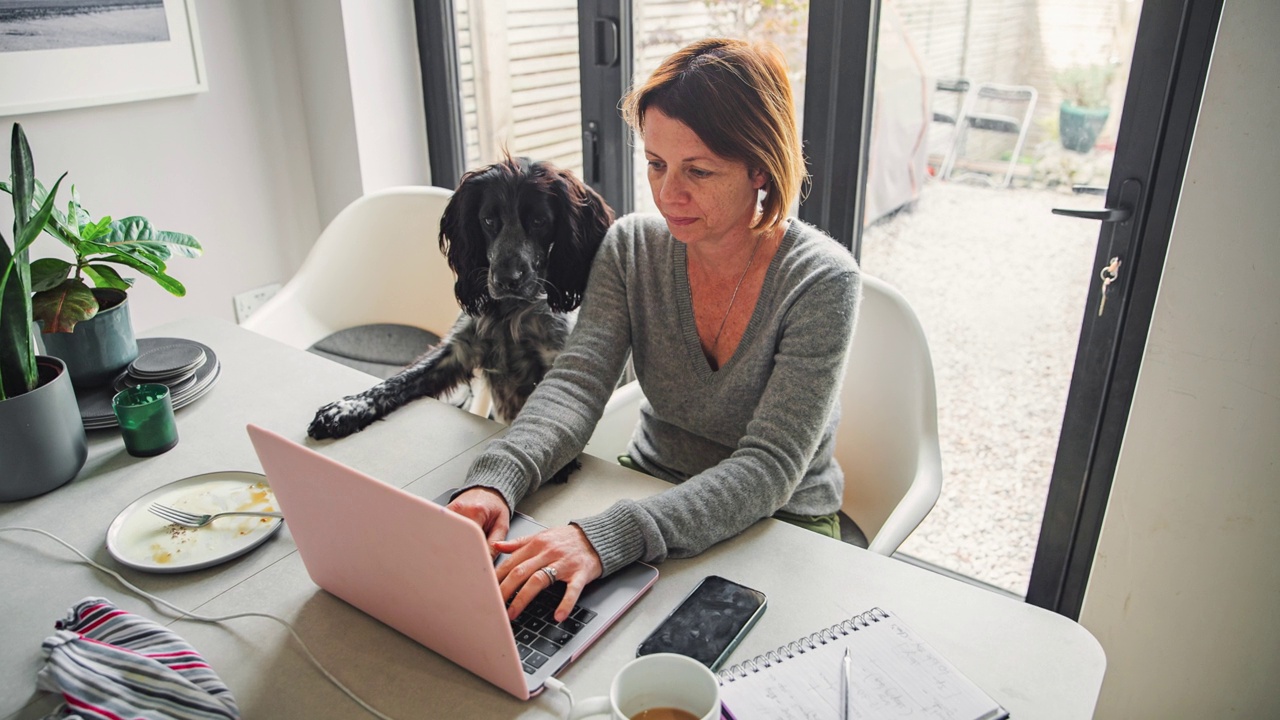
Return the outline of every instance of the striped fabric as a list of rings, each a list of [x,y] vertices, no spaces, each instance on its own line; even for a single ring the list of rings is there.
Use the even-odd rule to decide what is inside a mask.
[[[239,708],[227,687],[198,652],[176,634],[152,621],[120,609],[103,598],[87,598],[72,608],[67,617],[56,624],[57,632],[42,643],[48,661],[38,674],[38,688],[63,695],[65,703],[52,717],[88,720],[133,720],[139,718],[162,718],[180,720],[239,719]]]

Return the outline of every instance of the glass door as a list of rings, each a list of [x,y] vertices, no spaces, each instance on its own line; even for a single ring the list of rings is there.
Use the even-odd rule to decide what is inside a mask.
[[[632,4],[632,52],[635,83],[644,82],[666,57],[693,41],[709,37],[726,37],[773,43],[782,51],[787,61],[794,99],[799,113],[804,104],[804,87],[808,26],[808,0],[784,0],[772,2],[757,0],[635,0]],[[637,211],[656,212],[646,177],[642,143],[632,138],[634,207]],[[803,116],[798,121],[803,127]]]
[[[578,4],[576,0],[453,0],[466,170],[494,162],[507,154],[549,161],[580,176],[583,172],[581,93],[579,71]]]
[[[882,60],[893,43],[905,47],[923,81],[915,98],[928,112],[912,114],[900,96],[910,84],[891,80],[877,61],[870,116],[871,154],[892,147],[884,135],[913,125],[920,139],[913,152],[888,156],[880,175],[923,179],[906,199],[877,204],[875,161],[869,162],[860,237],[863,268],[899,286],[921,315],[935,355],[946,482],[937,509],[901,550],[948,570],[976,578],[1074,618],[1078,615],[1136,380],[1221,5],[1220,0],[1140,4],[1137,0],[1001,1],[884,0],[872,4]]]
[[[1112,0],[1043,0],[1039,2],[886,0],[881,5],[861,262],[865,271],[898,287],[917,310],[929,338],[937,375],[939,419],[945,474],[942,496],[932,513],[900,549],[904,553],[1021,596],[1027,591],[1081,331],[1081,300],[1088,295],[1098,240],[1098,224],[1052,214],[1054,207],[1102,208],[1113,159],[1140,5]]]

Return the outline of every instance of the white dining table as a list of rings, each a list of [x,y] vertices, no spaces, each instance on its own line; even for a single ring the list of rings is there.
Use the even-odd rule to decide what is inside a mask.
[[[418,400],[350,438],[316,442],[304,436],[316,407],[374,384],[375,378],[215,319],[193,318],[155,328],[148,336],[192,338],[216,350],[223,370],[212,392],[176,412],[180,443],[168,453],[145,459],[127,455],[117,430],[90,431],[88,462],[74,481],[44,496],[0,505],[0,527],[34,527],[53,533],[144,589],[188,610],[213,617],[245,612],[270,613],[289,621],[325,669],[368,703],[392,718],[564,718],[569,707],[566,696],[550,691],[523,703],[325,592],[310,581],[285,524],[281,532],[249,553],[219,565],[187,573],[161,574],[134,571],[115,562],[104,545],[107,528],[121,509],[156,488],[184,477],[220,470],[262,471],[244,429],[248,422],[264,426],[413,494],[430,499],[462,482],[469,463],[504,426],[431,399]],[[715,573],[760,590],[768,596],[768,610],[728,660],[735,664],[876,606],[892,611],[1016,718],[1091,718],[1105,670],[1105,655],[1094,637],[1072,620],[993,592],[770,519],[694,558],[662,562],[658,582],[602,638],[559,676],[577,698],[605,694],[613,674],[635,655],[636,646],[703,577]],[[209,624],[189,620],[140,598],[46,537],[24,532],[0,532],[0,718],[40,719],[60,704],[57,696],[36,689],[36,674],[43,662],[41,642],[72,606],[89,595],[105,597],[122,608],[169,626],[201,652],[228,685],[246,718],[354,718],[368,715],[310,664],[289,632],[271,620],[254,617]],[[524,500],[518,508],[549,526],[598,512],[620,497],[644,497],[670,487],[661,481],[588,455],[568,484],[548,486]]]

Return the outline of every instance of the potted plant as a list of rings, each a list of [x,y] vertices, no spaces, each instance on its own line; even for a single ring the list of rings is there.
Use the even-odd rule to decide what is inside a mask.
[[[1092,149],[1109,115],[1109,90],[1116,66],[1109,64],[1074,65],[1058,74],[1056,80],[1065,97],[1060,105],[1059,124],[1060,138],[1063,148],[1077,152],[1086,153]]]
[[[73,479],[87,459],[86,437],[66,366],[57,358],[36,355],[33,334],[33,310],[28,249],[44,229],[51,217],[60,178],[43,202],[33,208],[34,169],[29,147],[20,125],[13,125],[11,144],[11,178],[14,209],[13,247],[0,233],[0,456],[5,459],[5,471],[0,477],[0,502],[23,499],[47,492]]]
[[[73,259],[43,258],[30,263],[33,313],[41,328],[46,352],[65,360],[76,387],[93,387],[109,382],[137,356],[137,347],[127,304],[127,292],[135,280],[121,276],[116,266],[131,269],[150,277],[175,296],[185,296],[185,286],[166,273],[166,263],[174,254],[197,258],[203,250],[193,236],[155,229],[145,217],[133,216],[114,221],[109,215],[95,221],[80,203],[79,193],[73,184],[66,215],[55,207],[44,230],[70,249]],[[41,206],[50,196],[36,179],[30,201],[33,207]],[[11,190],[0,183],[0,189]]]

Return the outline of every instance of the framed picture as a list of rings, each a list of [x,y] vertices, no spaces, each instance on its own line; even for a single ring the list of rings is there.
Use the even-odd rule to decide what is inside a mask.
[[[13,115],[140,100],[206,91],[207,83],[193,0],[0,0],[0,116]]]

